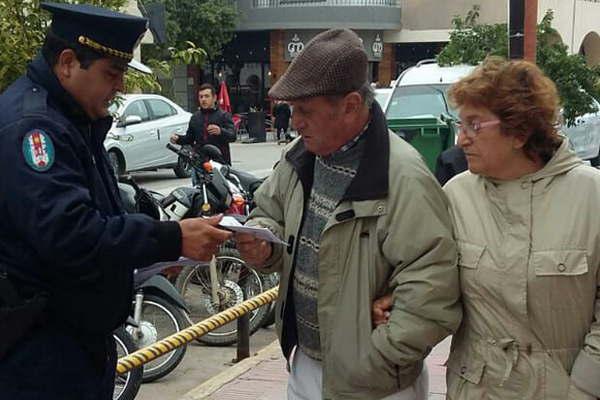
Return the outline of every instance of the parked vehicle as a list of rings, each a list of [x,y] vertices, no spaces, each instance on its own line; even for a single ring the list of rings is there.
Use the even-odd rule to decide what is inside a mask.
[[[144,170],[154,170],[158,168],[172,168],[177,176],[181,178],[191,176],[191,167],[165,148],[172,134],[185,134],[191,115],[176,104],[163,96],[150,94],[127,94],[122,97],[122,101],[114,103],[108,110],[116,117],[104,143],[114,170],[119,176],[128,172]]]
[[[595,98],[594,101],[597,111],[590,113],[584,115],[576,118],[573,126],[563,126],[563,133],[569,138],[575,152],[581,159],[590,161],[591,165],[596,166],[600,166],[600,104]]]
[[[137,394],[142,381],[142,368],[137,368],[124,374],[115,376],[115,385],[113,393],[113,400],[133,400]],[[134,352],[138,349],[131,336],[126,329],[127,324],[112,332],[115,340],[117,353],[117,357],[120,358],[124,357]]]
[[[135,281],[135,294],[132,304],[132,317],[135,324],[126,327],[138,348],[143,348],[174,334],[189,326],[187,308],[181,295],[166,278],[160,275],[155,275],[144,281]],[[182,346],[145,364],[143,370],[143,382],[152,382],[167,375],[181,363],[186,352],[187,346]]]
[[[447,99],[447,91],[452,84],[470,73],[476,67],[465,65],[461,65],[449,67],[441,67],[432,60],[424,60],[403,72],[397,80],[392,94],[384,110],[388,124],[391,129],[410,143],[422,154],[429,168],[433,171],[437,157],[443,151],[455,144],[456,134],[453,122],[456,118],[456,111],[451,108]]]
[[[388,87],[384,88],[378,88],[374,89],[375,99],[379,104],[383,110],[385,110],[387,106],[387,104],[390,98],[393,91],[393,87]]]
[[[447,98],[447,92],[451,85],[471,73],[476,66],[464,65],[441,67],[433,60],[423,60],[413,67],[409,68],[402,73],[395,83],[392,95],[383,109],[390,128],[413,145],[424,157],[430,169],[434,171],[436,158],[441,152],[456,143],[456,133],[453,123],[457,118],[457,111],[453,109]],[[563,125],[561,130],[569,139],[575,152],[584,160],[588,160],[595,166],[600,166],[600,111],[576,118],[574,126]],[[594,100],[599,110],[600,104]]]
[[[211,145],[205,145],[198,154],[168,144],[169,149],[188,159],[199,177],[196,188],[178,188],[161,203],[171,219],[213,215],[220,213],[235,215],[243,221],[250,211],[253,192],[263,180],[249,174],[237,171],[224,164],[219,149]],[[198,322],[259,294],[264,290],[263,279],[255,270],[249,268],[234,247],[234,243],[226,243],[209,264],[184,267],[177,278],[176,285],[190,310],[190,318],[192,322]],[[237,322],[231,322],[199,338],[201,342],[213,345],[229,345],[237,342]],[[250,316],[250,333],[253,333],[263,325],[270,312],[270,306],[266,305],[252,312]]]

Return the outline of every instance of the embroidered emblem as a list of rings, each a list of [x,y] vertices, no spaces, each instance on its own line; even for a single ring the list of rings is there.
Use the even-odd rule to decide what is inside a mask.
[[[42,130],[35,129],[28,132],[23,139],[22,151],[28,165],[33,169],[40,172],[47,171],[53,164],[55,157],[55,152],[53,144],[49,136]]]

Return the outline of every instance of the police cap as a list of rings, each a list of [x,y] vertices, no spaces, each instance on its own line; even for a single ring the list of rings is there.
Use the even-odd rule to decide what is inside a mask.
[[[52,13],[51,31],[57,36],[69,43],[84,46],[104,55],[117,58],[125,61],[132,67],[146,73],[151,72],[149,68],[133,59],[133,51],[139,44],[147,29],[148,24],[147,19],[85,4],[68,4],[43,2],[40,7]]]

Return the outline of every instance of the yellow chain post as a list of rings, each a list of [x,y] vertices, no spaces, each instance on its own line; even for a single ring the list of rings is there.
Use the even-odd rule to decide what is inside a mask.
[[[123,374],[153,360],[206,334],[226,324],[235,320],[241,316],[274,301],[278,296],[278,286],[264,292],[238,305],[225,310],[155,343],[147,347],[138,350],[131,354],[119,359],[117,365],[117,374]]]

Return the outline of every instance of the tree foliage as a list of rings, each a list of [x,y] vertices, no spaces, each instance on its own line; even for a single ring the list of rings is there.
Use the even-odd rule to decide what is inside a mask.
[[[156,0],[165,5],[166,15],[167,47],[184,48],[189,48],[189,42],[200,48],[204,49],[208,58],[213,59],[219,55],[224,45],[232,39],[238,15],[237,9],[233,1],[229,0]]]
[[[592,96],[600,99],[600,66],[587,66],[585,59],[581,55],[568,53],[568,47],[561,42],[559,34],[552,26],[553,13],[550,9],[537,27],[537,64],[556,84],[563,106],[563,116],[567,125],[572,125],[577,117],[586,113],[596,111],[596,107],[592,100]],[[440,65],[448,65],[465,64],[476,65],[489,55],[496,55],[506,57],[508,53],[508,32],[506,24],[478,24],[480,6],[474,6],[465,17],[455,16],[452,21],[453,30],[450,35],[450,41],[438,56],[437,60]]]

